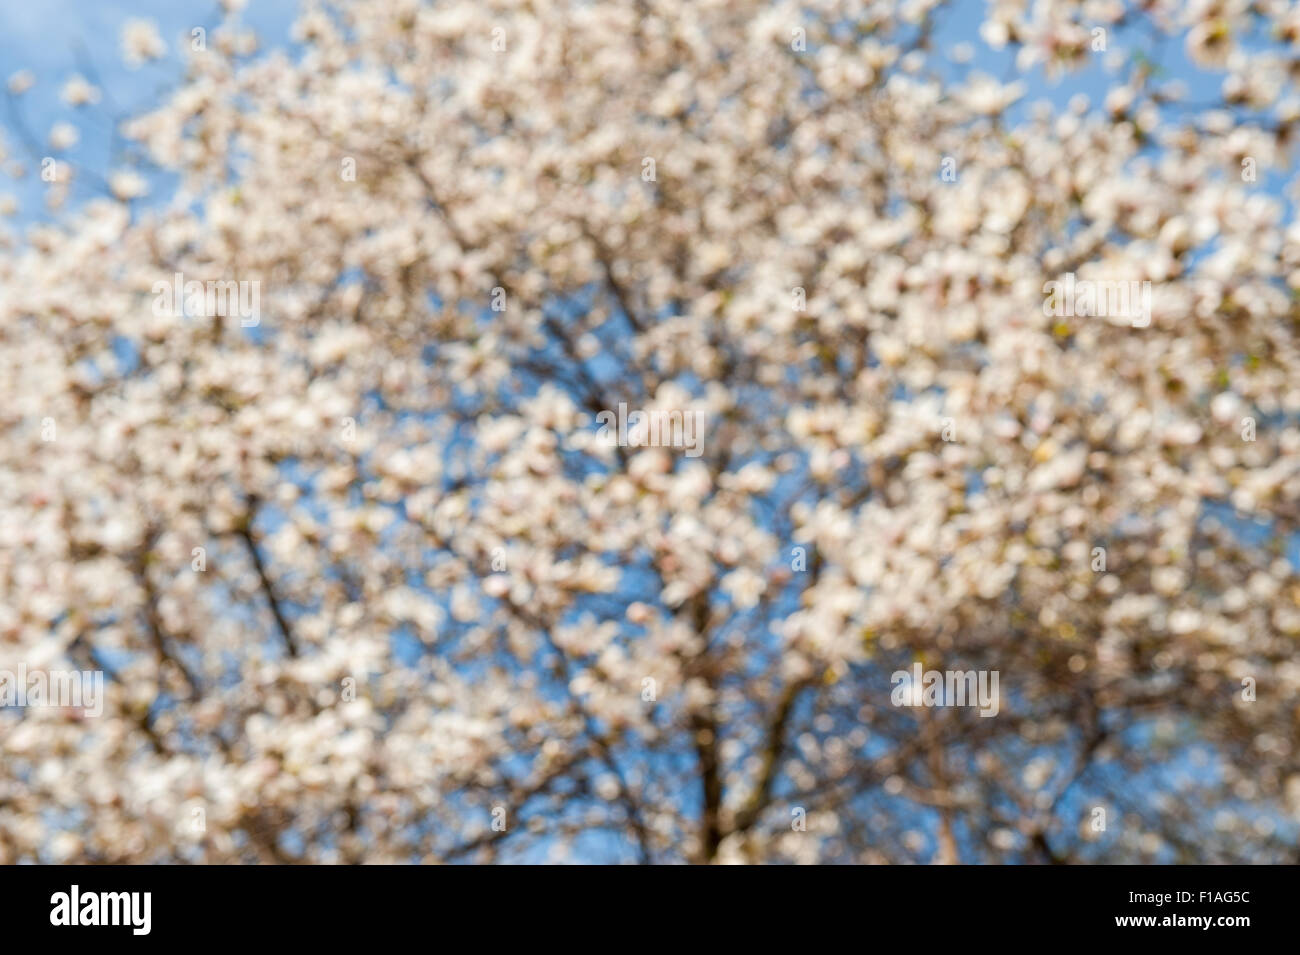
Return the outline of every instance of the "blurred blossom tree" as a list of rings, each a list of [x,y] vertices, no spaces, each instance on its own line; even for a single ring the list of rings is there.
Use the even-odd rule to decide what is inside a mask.
[[[636,3],[309,1],[295,24],[296,51],[261,54],[233,19],[191,45],[179,86],[125,131],[176,183],[175,200],[142,205],[142,170],[98,170],[110,194],[3,241],[0,266],[0,669],[77,665],[109,674],[103,717],[57,708],[0,709],[0,862],[593,860],[598,861],[1294,861],[1300,802],[1300,581],[1286,551],[1300,521],[1300,237],[1285,172],[1300,118],[1300,8],[1289,2],[990,2],[979,35],[1019,73],[998,81],[932,39],[950,9],[931,0],[641,0]],[[919,661],[928,669],[998,671],[1001,708],[893,706],[890,675]],[[1046,312],[1044,284],[1064,277],[1152,284],[1150,323]],[[627,408],[705,414],[702,455],[599,441],[597,414]],[[155,285],[182,280],[258,283],[261,319],[154,308]],[[1104,99],[1025,106],[1030,80],[1063,83],[1106,60]],[[1190,104],[1155,62],[1166,45],[1223,90],[1215,102]],[[161,56],[158,33],[137,21],[123,39],[128,59]],[[68,95],[92,113],[99,94],[77,76]]]

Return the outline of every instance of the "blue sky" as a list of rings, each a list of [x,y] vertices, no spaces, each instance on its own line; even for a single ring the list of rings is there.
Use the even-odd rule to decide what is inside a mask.
[[[223,19],[219,0],[0,0],[0,81],[25,68],[37,76],[37,86],[21,98],[21,116],[41,155],[52,154],[46,139],[55,122],[71,122],[81,132],[81,143],[59,157],[99,173],[113,167],[110,112],[120,117],[140,113],[176,83],[181,71],[180,45],[197,25],[210,30]],[[1164,66],[1156,81],[1180,80],[1188,86],[1188,101],[1201,103],[1217,99],[1222,74],[1199,71],[1187,60],[1180,37],[1156,45],[1142,23],[1109,34],[1107,54],[1098,54],[1087,68],[1048,80],[1040,67],[1018,78],[1027,84],[1027,96],[1010,112],[1013,122],[1022,116],[1030,103],[1045,99],[1062,109],[1074,94],[1088,95],[1095,109],[1116,77],[1103,67],[1103,61],[1122,62],[1137,52]],[[975,55],[969,64],[946,70],[957,83],[967,70],[979,70],[1003,79],[1009,77],[1014,50],[994,51],[985,46],[977,31],[987,9],[986,0],[955,0],[937,12],[934,46],[945,54],[959,43],[970,43]],[[23,180],[0,174],[0,193],[14,196],[20,205],[15,221],[20,226],[46,217],[45,186],[38,177],[39,161],[17,134],[6,104],[0,107],[0,133],[10,155],[23,160],[29,171]],[[298,0],[249,0],[238,18],[257,32],[263,48],[287,45]],[[122,63],[120,40],[122,26],[134,17],[155,20],[170,50],[167,59],[132,70]],[[57,94],[67,77],[79,71],[105,89],[104,102],[77,110],[63,104]],[[72,206],[94,195],[93,184],[84,176],[71,197]],[[1259,187],[1280,196],[1282,176],[1263,174]],[[158,181],[153,199],[165,198],[166,184]]]
[[[223,19],[220,5],[211,0],[0,0],[0,84],[20,70],[31,70],[38,84],[20,99],[21,118],[36,140],[43,154],[53,154],[47,145],[48,130],[57,122],[69,122],[80,130],[81,142],[67,153],[54,154],[102,174],[111,167],[112,125],[108,115],[129,116],[142,112],[175,84],[181,74],[180,44],[196,26],[212,30]],[[14,220],[19,226],[48,217],[38,166],[16,131],[7,103],[0,104],[0,136],[11,158],[21,159],[29,171],[23,180],[0,174],[0,192],[17,198],[20,210]],[[256,31],[264,47],[285,45],[298,0],[250,0],[239,20]],[[166,59],[134,69],[122,63],[120,38],[123,25],[134,18],[154,20],[170,50]],[[78,71],[103,88],[104,98],[99,104],[76,109],[63,104],[58,93],[67,78]],[[89,180],[73,191],[70,204],[76,204],[94,196]]]

